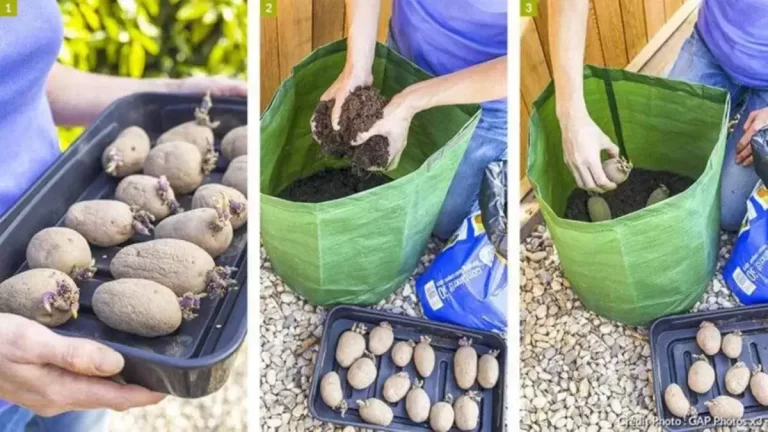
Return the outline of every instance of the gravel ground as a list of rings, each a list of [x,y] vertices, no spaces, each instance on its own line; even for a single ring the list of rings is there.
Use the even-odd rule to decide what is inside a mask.
[[[310,389],[314,364],[318,351],[327,309],[310,305],[288,289],[281,279],[274,274],[267,255],[262,247],[261,284],[261,395],[259,403],[261,427],[262,432],[292,432],[303,431],[326,432],[332,431],[349,432],[355,431],[353,427],[342,428],[313,419],[309,413],[307,399]],[[413,275],[401,288],[372,308],[420,318],[422,314],[415,291],[414,278],[425,270],[440,249],[438,242],[432,242]]]
[[[650,352],[647,329],[625,326],[602,318],[584,309],[565,280],[549,234],[544,225],[540,227],[525,241],[520,252],[522,346],[521,351],[522,431],[573,431],[586,432],[621,431],[662,431],[658,425],[652,388]],[[717,274],[708,287],[703,299],[691,312],[734,307],[738,302],[723,281],[720,271],[730,253],[733,237],[722,235]],[[642,425],[627,425],[627,419],[646,423]],[[768,431],[768,425],[753,431]],[[732,427],[731,431],[748,431]]]
[[[114,413],[110,419],[110,430],[114,432],[135,432],[139,431],[168,432],[208,432],[212,431],[231,432],[243,432],[247,430],[247,340],[241,348],[227,383],[218,392],[203,398],[192,400],[169,397],[156,406],[131,410],[121,413]]]

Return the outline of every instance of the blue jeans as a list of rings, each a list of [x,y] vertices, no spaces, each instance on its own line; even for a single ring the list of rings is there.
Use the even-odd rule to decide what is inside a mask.
[[[39,417],[30,411],[18,406],[11,406],[0,411],[0,432],[108,432],[108,411],[104,410],[84,411],[77,411],[65,413],[51,417]]]
[[[735,163],[736,145],[743,135],[743,126],[749,113],[768,106],[768,90],[753,89],[742,85],[726,74],[695,30],[684,44],[669,74],[669,78],[684,81],[703,84],[722,88],[730,93],[732,108],[730,115],[732,118],[741,102],[744,102],[744,111],[732,134],[727,138],[725,155],[720,183],[721,189],[721,229],[729,231],[738,231],[746,213],[746,201],[755,185],[758,178],[752,166],[745,167]]]
[[[478,199],[480,185],[486,166],[492,162],[507,159],[507,110],[491,109],[483,108],[479,122],[452,181],[432,233],[442,239],[448,239],[459,227],[465,218],[471,214],[472,207]],[[387,42],[388,46],[395,51],[399,51],[390,33]]]

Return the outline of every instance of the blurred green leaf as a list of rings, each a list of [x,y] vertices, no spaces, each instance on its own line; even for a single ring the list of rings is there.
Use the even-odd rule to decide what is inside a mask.
[[[205,0],[193,0],[183,4],[176,14],[176,19],[182,21],[189,21],[202,18],[207,12],[213,8],[213,4]]]
[[[149,14],[153,17],[157,17],[159,13],[160,9],[160,1],[158,0],[142,0],[142,4],[146,9]]]
[[[134,40],[131,45],[130,51],[129,66],[129,75],[134,78],[139,78],[143,76],[145,65],[146,67],[146,55],[145,50],[140,41]]]
[[[92,7],[86,3],[81,3],[79,9],[88,24],[92,30],[101,30],[101,22],[100,18],[96,13]]]

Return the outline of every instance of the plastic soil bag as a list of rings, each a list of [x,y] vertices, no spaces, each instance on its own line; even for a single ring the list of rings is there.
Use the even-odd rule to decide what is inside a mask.
[[[482,223],[486,230],[489,240],[494,246],[503,259],[507,260],[507,161],[504,160],[490,163],[484,172],[479,191],[479,203],[481,211]]]
[[[545,222],[550,232],[566,277],[585,307],[607,318],[631,325],[643,325],[659,317],[688,310],[700,299],[716,268],[719,237],[719,181],[724,152],[729,101],[727,93],[720,89],[636,74],[621,70],[609,70],[590,66],[585,69],[584,93],[590,116],[636,167],[679,174],[696,180],[688,189],[655,205],[611,220],[593,223],[566,219],[564,215],[568,197],[577,185],[564,162],[561,133],[555,113],[554,87],[551,83],[535,103],[530,122],[527,174],[531,181]]]
[[[480,211],[476,210],[462,224],[430,266],[416,281],[416,291],[426,317],[431,320],[459,325],[464,327],[501,333],[506,332],[507,324],[506,314],[507,296],[507,261],[497,253],[483,225]]]
[[[723,275],[726,283],[742,304],[749,305],[768,303],[768,269],[766,265],[768,261],[768,190],[761,179],[756,185],[746,204],[747,210],[741,229],[735,242],[731,255],[723,269]]]
[[[410,277],[423,253],[451,181],[479,118],[479,106],[453,106],[431,109],[417,114],[411,123],[407,145],[396,170],[389,172],[390,182],[346,197],[318,203],[288,201],[279,197],[281,192],[296,181],[324,170],[348,167],[349,162],[324,156],[310,131],[310,119],[322,94],[340,74],[346,60],[346,40],[341,40],[317,49],[293,68],[292,75],[281,84],[262,118],[260,151],[261,225],[262,241],[274,269],[290,288],[315,305],[353,304],[366,305],[375,304],[390,294]],[[385,97],[392,97],[410,84],[430,78],[428,74],[380,43],[377,48],[373,70],[374,85]]]

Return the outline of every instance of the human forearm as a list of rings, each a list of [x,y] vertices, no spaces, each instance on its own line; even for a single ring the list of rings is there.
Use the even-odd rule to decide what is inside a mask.
[[[346,73],[362,75],[370,74],[374,58],[377,34],[378,20],[380,8],[380,0],[346,0],[347,19],[350,23],[349,34],[347,42],[347,58],[345,67]]]
[[[504,56],[452,73],[417,83],[404,90],[402,95],[410,106],[410,110],[414,113],[438,106],[480,103],[503,98],[507,96],[507,57]]]
[[[553,75],[556,91],[557,115],[561,122],[567,121],[574,116],[582,116],[586,114],[586,107],[583,94],[583,74],[584,56],[588,16],[589,12],[589,0],[550,0],[550,45],[552,49],[552,59]]]
[[[118,98],[138,92],[161,92],[170,91],[174,80],[160,78],[156,79],[136,79],[104,75],[85,72],[57,63],[49,75],[47,86],[47,95],[56,124],[64,126],[75,126],[88,125],[109,105]]]

